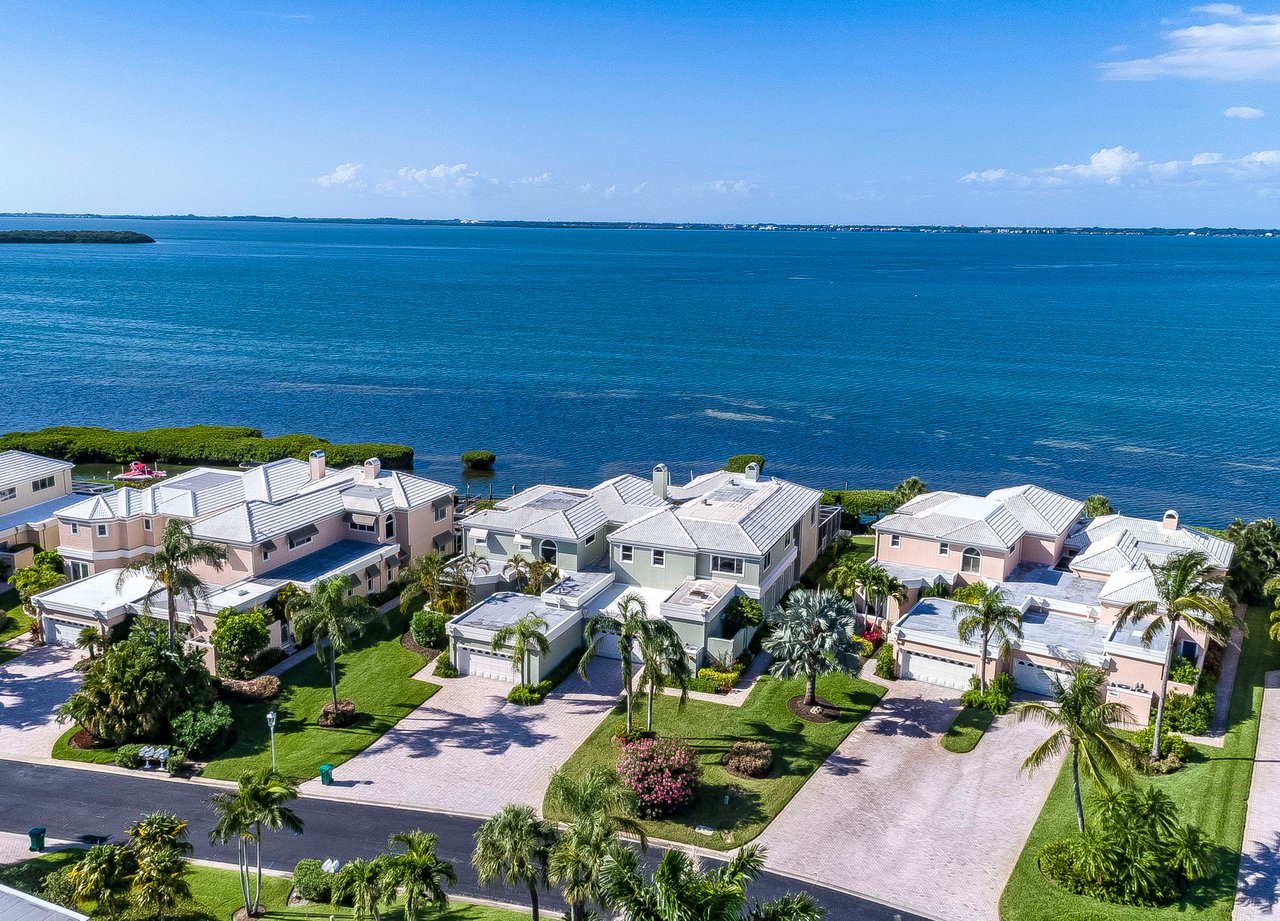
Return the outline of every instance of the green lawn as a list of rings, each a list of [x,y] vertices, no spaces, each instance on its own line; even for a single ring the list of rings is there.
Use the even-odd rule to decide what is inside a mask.
[[[994,715],[988,709],[965,706],[957,714],[950,727],[940,740],[942,747],[950,752],[960,754],[971,752],[976,746],[993,721]]]
[[[11,591],[0,595],[0,609],[6,612],[2,622],[0,622],[0,643],[26,635],[30,629],[31,620],[22,609],[21,605],[17,603],[17,594]]]
[[[810,566],[801,577],[801,585],[808,589],[817,588],[823,576],[842,561],[861,562],[870,558],[874,551],[874,534],[864,534],[839,539],[839,545],[834,541]],[[840,554],[835,553],[838,546],[851,546],[853,549]]]
[[[1145,781],[1161,786],[1178,804],[1182,818],[1196,824],[1216,842],[1222,852],[1219,872],[1194,888],[1183,902],[1159,910],[1111,905],[1066,892],[1044,877],[1037,868],[1037,854],[1043,845],[1075,832],[1070,773],[1064,764],[1000,900],[1000,914],[1003,921],[1057,921],[1064,918],[1087,918],[1103,921],[1229,921],[1232,912],[1248,795],[1251,782],[1265,672],[1280,668],[1280,645],[1267,638],[1268,611],[1257,605],[1248,611],[1249,634],[1243,649],[1232,696],[1228,730],[1223,749],[1195,745],[1187,766],[1173,775]]]
[[[391,727],[439,690],[441,686],[412,679],[425,665],[425,659],[401,646],[398,633],[374,626],[360,647],[339,658],[339,695],[354,700],[362,717],[356,725],[339,729],[322,729],[316,722],[324,704],[332,700],[327,667],[312,655],[283,675],[284,689],[275,703],[277,710],[276,745],[278,769],[303,781],[317,776],[319,764],[340,765],[368,747]],[[234,703],[236,741],[226,752],[209,762],[202,776],[235,781],[244,771],[270,764],[270,741],[266,718],[270,703]],[[56,759],[111,764],[115,759],[114,749],[80,750],[70,748],[67,743],[76,730],[73,726],[56,742],[51,756]]]
[[[818,680],[819,695],[843,709],[839,720],[823,724],[803,722],[789,712],[786,701],[803,692],[803,680],[760,679],[742,707],[690,700],[682,713],[678,712],[678,699],[664,694],[655,700],[654,729],[664,735],[679,735],[702,752],[703,786],[692,812],[676,818],[644,822],[648,834],[659,838],[721,850],[736,847],[759,835],[885,692],[881,686],[843,676],[826,676]],[[719,760],[734,741],[759,739],[772,745],[775,765],[769,778],[748,781],[726,773]],[[606,718],[563,767],[568,773],[579,774],[599,765],[614,766],[619,752],[611,738],[622,710]],[[699,824],[730,832],[731,841],[722,835],[704,836],[693,829]],[[565,818],[546,803],[543,810],[550,819]],[[644,724],[643,697],[636,704],[637,719]]]
[[[236,870],[193,866],[187,878],[193,894],[192,902],[167,916],[171,921],[226,921],[243,904]],[[326,918],[349,919],[353,917],[351,908],[329,905],[287,906],[286,901],[292,885],[288,879],[276,876],[263,876],[263,901],[266,919]],[[41,882],[47,874],[76,861],[83,854],[78,849],[51,853],[17,864],[0,867],[0,883],[38,895]],[[457,903],[444,912],[430,915],[443,921],[516,921],[529,915],[488,907]],[[381,917],[387,921],[404,921],[403,907],[398,905],[381,911]],[[127,916],[131,921],[141,921],[149,913],[134,911]],[[93,919],[106,918],[106,914],[92,913]]]

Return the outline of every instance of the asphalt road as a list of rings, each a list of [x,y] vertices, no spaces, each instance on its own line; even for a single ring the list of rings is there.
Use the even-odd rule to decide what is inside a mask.
[[[166,781],[158,778],[0,760],[0,831],[25,834],[32,827],[45,826],[49,838],[91,843],[121,838],[123,828],[142,813],[164,808],[190,821],[190,836],[197,858],[234,863],[235,846],[214,847],[207,840],[214,818],[207,801],[216,788],[202,784]],[[461,895],[525,904],[527,892],[479,885],[470,863],[473,836],[481,820],[438,813],[301,797],[293,807],[306,826],[303,836],[280,833],[264,836],[264,864],[289,871],[299,858],[368,858],[384,851],[391,833],[419,828],[439,836],[439,853],[454,864],[459,879],[453,891]],[[769,873],[752,886],[751,897],[764,901],[794,891],[809,891],[826,907],[831,920],[862,919],[869,921],[925,921],[916,915],[838,891]],[[545,902],[558,911],[564,907],[557,894],[548,893]],[[826,842],[814,842],[815,849],[828,846]],[[858,868],[850,867],[851,882]]]

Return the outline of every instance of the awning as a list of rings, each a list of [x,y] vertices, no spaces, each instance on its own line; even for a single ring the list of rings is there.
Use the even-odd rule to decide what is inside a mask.
[[[488,532],[486,529],[478,528],[474,528],[469,530],[470,535],[477,541],[487,541],[488,537]]]
[[[268,540],[263,543],[262,548],[265,552],[273,552],[277,549],[277,545],[272,540]]]
[[[287,539],[292,542],[316,536],[319,532],[317,527],[313,525],[307,525],[302,528],[298,529],[287,534]]]
[[[432,504],[433,510],[437,511],[454,505],[452,496],[446,496],[434,500]]]
[[[517,548],[530,549],[532,545],[532,538],[517,534],[515,537],[515,544]]]
[[[353,524],[369,526],[377,525],[377,516],[368,514],[352,513],[349,518]]]
[[[365,572],[365,576],[376,576],[380,574],[380,569],[378,565],[374,564],[366,567]]]

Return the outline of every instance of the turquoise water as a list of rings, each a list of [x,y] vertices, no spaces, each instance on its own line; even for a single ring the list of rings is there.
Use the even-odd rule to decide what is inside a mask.
[[[770,471],[816,485],[889,485],[913,473],[934,487],[979,490],[1030,480],[1077,496],[1103,491],[1123,510],[1152,515],[1170,506],[1205,524],[1280,511],[1280,370],[1280,239],[569,230],[260,223],[4,219],[0,228],[138,229],[161,241],[153,246],[0,246],[0,315],[9,398],[0,404],[0,431],[69,422],[129,427],[204,422],[256,425],[269,433],[309,431],[337,440],[390,440],[413,444],[424,473],[458,483],[458,452],[485,447],[500,453],[499,471],[471,488],[500,494],[537,481],[584,484],[665,461],[680,475],[743,450],[766,454]]]

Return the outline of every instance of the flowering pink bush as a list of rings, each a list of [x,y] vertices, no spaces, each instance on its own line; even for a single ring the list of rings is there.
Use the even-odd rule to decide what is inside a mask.
[[[619,758],[617,772],[623,783],[637,798],[640,817],[657,818],[682,811],[690,807],[695,799],[702,770],[695,751],[679,739],[659,737],[634,741],[627,744]]]
[[[861,638],[872,644],[873,650],[878,648],[885,638],[885,633],[882,627],[878,624],[870,624],[861,635]]]

